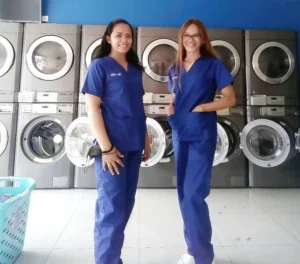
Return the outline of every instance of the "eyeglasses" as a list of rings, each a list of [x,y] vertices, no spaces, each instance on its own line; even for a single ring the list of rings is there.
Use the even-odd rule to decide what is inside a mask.
[[[186,41],[190,39],[191,38],[193,40],[200,38],[202,36],[199,34],[195,34],[191,35],[187,34],[184,34],[183,37],[184,40]]]

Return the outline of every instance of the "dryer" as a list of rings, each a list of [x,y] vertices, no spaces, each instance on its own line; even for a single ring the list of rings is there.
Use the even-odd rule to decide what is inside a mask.
[[[276,105],[280,106],[287,105],[298,105],[298,90],[299,90],[297,74],[297,58],[296,54],[297,44],[297,37],[295,31],[278,30],[246,30],[245,35],[246,69],[247,105]]]
[[[80,51],[80,47],[81,27],[77,25],[43,24],[25,24],[24,35],[24,39],[23,58],[19,102],[77,102],[79,79]]]
[[[1,22],[0,25],[0,102],[6,102],[8,103],[13,102],[17,102],[17,96],[19,91],[20,81],[20,75],[22,52],[23,28],[23,24],[17,23],[7,23]]]
[[[174,158],[174,153],[172,141],[172,130],[168,122],[167,117],[167,105],[162,104],[158,104],[154,105],[152,104],[150,105],[145,105],[145,112],[147,116],[147,129],[150,141],[151,149],[151,155],[149,160],[141,163],[138,185],[139,188],[172,188],[176,187],[176,174]]]
[[[15,143],[17,120],[17,103],[0,103],[0,165],[1,163],[0,177],[13,176],[14,160],[15,147],[16,147]]]
[[[214,164],[212,172],[211,185],[212,188],[240,188],[248,186],[248,173],[247,160],[240,147],[240,135],[245,125],[244,107],[240,106],[236,106],[222,111],[218,111],[217,124],[218,133],[217,140],[217,144],[215,154]]]
[[[19,146],[16,150],[14,172],[14,176],[19,177],[29,177],[35,180],[38,188],[73,188],[74,167],[65,154],[64,142],[66,130],[73,120],[75,113],[75,104],[56,104],[52,103],[48,104],[37,103],[33,104],[19,103],[19,112],[17,128],[17,136],[16,145]]]
[[[226,66],[231,73],[234,78],[234,85],[237,101],[237,105],[245,105],[245,77],[244,70],[245,66],[244,51],[244,34],[242,30],[232,29],[218,29],[208,28],[207,32],[212,45],[217,56]]]
[[[140,59],[145,67],[145,73],[143,76],[143,80],[144,88],[145,92],[148,92],[156,94],[169,94],[167,83],[168,81],[168,70],[171,65],[175,60],[178,48],[178,36],[179,28],[157,27],[139,27],[138,32],[137,51]]]
[[[105,32],[106,28],[106,26],[96,25],[84,25],[82,28],[81,50],[80,74],[79,96],[79,101],[80,103],[84,102],[84,96],[81,92],[86,77],[87,69],[92,61],[92,57],[95,51],[100,45],[102,41],[102,38]]]
[[[289,188],[300,187],[300,155],[297,149],[300,147],[299,140],[299,120],[297,107],[274,107],[266,106],[262,107],[256,106],[247,106],[248,123],[242,131],[241,140],[242,149],[249,161],[249,183],[250,187],[273,187],[278,188],[282,187]]]

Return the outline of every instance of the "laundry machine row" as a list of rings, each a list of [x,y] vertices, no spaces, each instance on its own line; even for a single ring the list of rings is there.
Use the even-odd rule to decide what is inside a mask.
[[[212,178],[212,187],[239,187],[248,184],[244,177],[221,177],[231,173],[233,161],[244,158],[241,150],[237,152],[237,147],[231,147],[238,145],[237,131],[242,131],[241,119],[246,124],[245,105],[297,105],[293,96],[296,82],[296,55],[294,51],[295,40],[293,32],[282,32],[276,37],[275,31],[261,34],[260,31],[246,31],[246,38],[241,30],[217,29],[208,29],[208,33],[217,56],[222,60],[235,78],[235,88],[237,96],[237,108],[229,109],[219,115],[217,151],[222,149],[222,153],[216,152],[216,160]],[[85,78],[86,72],[94,52],[100,44],[105,28],[104,26],[83,26],[81,31],[81,26],[69,25],[53,25],[49,24],[33,25],[25,25],[21,86],[19,97],[20,106],[24,103],[40,103],[58,105],[70,105],[76,103]],[[148,122],[147,127],[157,136],[169,140],[170,131],[165,121],[166,115],[162,114],[166,109],[166,105],[171,100],[168,96],[167,83],[168,78],[167,73],[169,67],[174,61],[178,47],[177,42],[178,28],[137,28],[137,41],[134,45],[145,68],[145,72],[143,76],[144,88],[146,92],[146,109],[148,109]],[[165,145],[165,151],[158,154],[163,156],[151,166],[142,163],[141,174],[147,175],[153,168],[157,169],[164,161],[164,156],[168,151]],[[95,185],[94,178],[83,183],[75,173],[75,187],[86,187]],[[150,176],[145,182],[142,175],[139,185],[147,187],[167,186],[157,181],[149,182]],[[82,116],[86,115],[85,110],[79,110],[85,108],[83,97],[79,96],[78,112],[74,109],[75,115]],[[168,181],[168,186],[174,186],[174,174]],[[281,91],[270,93],[265,92],[265,86],[269,92],[273,86],[275,91]],[[232,148],[239,154],[232,159]],[[7,66],[10,59],[5,59],[3,64]],[[154,144],[153,154],[157,152],[157,145]],[[234,130],[228,123],[237,124]],[[244,55],[244,42],[246,47],[246,59]],[[36,109],[40,107],[33,104],[32,108]],[[0,38],[0,44],[7,43]],[[281,89],[279,84],[287,85]],[[23,34],[15,33],[19,38]],[[241,166],[241,172],[247,164]],[[246,63],[246,79],[244,68]],[[0,63],[0,73],[3,68]],[[225,157],[222,163],[220,157]],[[157,132],[154,128],[160,127]],[[241,112],[245,114],[238,117]],[[15,85],[14,92],[18,89]],[[90,168],[88,173],[93,173]],[[4,79],[0,76],[0,82]],[[12,72],[13,66],[8,73]],[[263,38],[267,35],[267,40]]]

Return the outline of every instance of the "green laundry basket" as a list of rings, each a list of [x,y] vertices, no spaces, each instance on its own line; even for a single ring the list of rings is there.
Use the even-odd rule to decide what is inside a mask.
[[[0,203],[0,264],[13,264],[23,250],[26,229],[29,205],[30,201],[31,191],[35,188],[36,184],[34,180],[29,178],[5,177],[0,177],[0,184],[1,186],[11,182],[13,183],[13,187],[0,187],[0,194],[6,195],[10,197],[4,202]]]

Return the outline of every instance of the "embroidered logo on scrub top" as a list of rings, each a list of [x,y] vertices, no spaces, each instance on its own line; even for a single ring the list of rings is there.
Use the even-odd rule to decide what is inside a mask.
[[[118,73],[111,73],[110,75],[111,77],[116,76],[122,76],[121,71],[120,73],[116,74]]]

